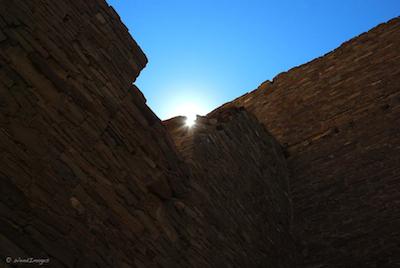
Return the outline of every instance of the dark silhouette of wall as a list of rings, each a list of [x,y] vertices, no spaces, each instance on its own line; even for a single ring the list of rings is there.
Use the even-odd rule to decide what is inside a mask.
[[[288,174],[285,160],[281,147],[275,140],[253,116],[248,114],[244,109],[220,109],[205,117],[198,117],[196,125],[191,128],[185,127],[183,117],[174,118],[164,122],[173,137],[179,151],[191,171],[192,176],[191,185],[200,196],[190,201],[204,215],[205,225],[202,236],[208,237],[209,244],[200,251],[205,252],[210,252],[208,259],[212,267],[293,267],[296,258],[296,254],[294,241],[290,233],[291,205],[288,193]]]
[[[143,95],[131,84],[147,62],[146,57],[133,40],[115,12],[103,1],[94,0],[82,1],[15,1],[0,1],[0,78],[0,199],[0,243],[1,263],[6,262],[6,257],[49,257],[53,267],[125,267],[143,264],[148,267],[155,266],[157,248],[150,244],[157,238],[162,248],[174,238],[174,229],[164,212],[171,197],[178,196],[184,187],[182,183],[183,176],[178,165],[178,158],[160,121],[145,104]],[[180,246],[165,251],[177,251]]]

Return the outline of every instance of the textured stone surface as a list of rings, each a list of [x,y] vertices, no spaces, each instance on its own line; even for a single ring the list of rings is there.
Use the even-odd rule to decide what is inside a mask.
[[[183,191],[183,174],[178,166],[179,161],[172,143],[160,121],[145,104],[145,99],[136,87],[130,85],[148,60],[121,23],[117,14],[103,1],[94,0],[82,1],[43,1],[39,4],[34,1],[17,1],[0,1],[0,27],[2,34],[0,45],[0,218],[1,241],[0,245],[1,263],[5,261],[5,256],[50,257],[52,267],[123,267],[143,264],[147,267],[154,267],[162,261],[167,261],[169,253],[182,248],[182,244],[170,245],[174,228],[164,212],[172,198],[177,198]]]
[[[243,106],[256,116],[287,150],[288,164],[291,174],[290,187],[294,216],[293,229],[300,244],[304,267],[400,267],[400,190],[400,19],[396,18],[371,30],[345,43],[337,49],[304,65],[292,69],[275,77],[272,82],[267,81],[254,91],[239,98],[225,106]]]
[[[15,258],[50,258],[50,267],[225,267],[262,266],[266,263],[274,263],[275,267],[289,267],[293,257],[281,257],[293,244],[289,231],[290,204],[287,194],[287,172],[279,147],[254,119],[246,123],[244,114],[238,125],[233,118],[225,131],[205,130],[204,136],[214,140],[220,147],[215,148],[201,143],[191,148],[231,157],[210,166],[210,170],[217,172],[212,177],[204,170],[185,163],[175,147],[163,124],[146,105],[142,94],[132,83],[146,63],[146,58],[129,34],[113,10],[101,0],[75,1],[60,0],[54,1],[0,1],[0,257],[0,266],[6,266],[6,255]],[[236,140],[242,139],[237,128],[247,131],[242,145],[223,140],[227,134]],[[256,158],[256,163],[251,160],[239,167],[238,160],[246,156]],[[234,170],[225,168],[218,171],[218,165],[237,166]],[[235,189],[236,182],[244,187]],[[206,165],[207,159],[199,158]]]
[[[190,199],[189,203],[203,214],[205,226],[198,235],[202,237],[207,237],[207,247],[198,249],[204,253],[210,252],[207,259],[213,267],[293,267],[295,263],[295,243],[290,233],[291,205],[288,195],[288,174],[284,157],[280,146],[274,139],[255,118],[242,109],[220,109],[205,117],[198,117],[196,125],[191,128],[185,127],[184,118],[180,117],[168,120],[165,124],[171,133],[178,148],[192,173],[191,185],[198,197]]]

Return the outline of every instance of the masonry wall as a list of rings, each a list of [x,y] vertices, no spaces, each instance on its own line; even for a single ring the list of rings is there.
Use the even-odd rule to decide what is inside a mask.
[[[12,261],[21,258],[50,258],[49,267],[227,267],[259,266],[291,267],[293,253],[289,251],[294,242],[289,233],[290,204],[287,194],[287,172],[280,148],[255,120],[242,113],[218,125],[227,129],[220,131],[211,126],[195,136],[199,143],[194,148],[194,158],[199,164],[185,163],[186,155],[178,151],[163,124],[146,105],[142,94],[132,83],[146,64],[147,59],[121,22],[118,16],[103,0],[74,1],[12,1],[0,0],[0,267],[20,267]],[[218,154],[225,155],[227,159],[218,159]]]
[[[293,229],[299,243],[299,250],[303,255],[302,267],[397,267],[400,263],[399,241],[400,235],[400,95],[400,19],[396,18],[373,29],[345,43],[337,49],[322,57],[278,75],[271,81],[264,82],[258,89],[243,96],[225,106],[243,106],[256,116],[286,149],[291,177],[289,182],[294,214]]]
[[[190,184],[198,198],[189,198],[188,202],[203,215],[204,219],[199,234],[199,242],[201,237],[207,237],[206,246],[200,244],[197,249],[207,255],[211,267],[294,267],[296,259],[295,244],[290,230],[291,218],[291,204],[288,194],[288,174],[285,160],[281,147],[256,119],[243,109],[220,109],[205,117],[198,117],[196,124],[190,128],[185,126],[183,117],[174,118],[164,122],[172,135],[178,149],[192,173]]]
[[[0,5],[0,234],[0,266],[5,267],[6,255],[13,258],[36,257],[49,257],[51,267],[139,267],[179,266],[188,267],[184,257],[171,260],[174,253],[184,255],[183,244],[178,242],[175,227],[168,217],[169,205],[185,191],[184,180],[173,145],[160,121],[145,104],[145,100],[140,91],[131,84],[148,60],[133,40],[115,12],[103,1],[96,0],[80,1],[9,1],[1,0]]]

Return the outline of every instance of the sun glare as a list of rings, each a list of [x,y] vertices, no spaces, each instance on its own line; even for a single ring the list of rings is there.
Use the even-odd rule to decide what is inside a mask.
[[[183,95],[175,97],[168,105],[171,107],[168,110],[167,116],[164,116],[165,119],[181,116],[186,117],[183,118],[182,127],[189,128],[194,128],[196,125],[196,121],[199,116],[203,116],[207,114],[211,109],[210,105],[207,105],[207,100],[199,96],[190,96],[186,93],[181,94]]]
[[[175,106],[174,113],[175,117],[177,115],[185,116],[186,118],[185,122],[185,126],[190,128],[193,127],[196,123],[197,114],[198,115],[204,114],[207,111],[203,107],[196,103],[192,102],[187,102],[187,103]]]
[[[190,115],[185,115],[186,118],[185,125],[190,128],[190,127],[194,126],[196,122],[195,123],[196,119],[196,115],[194,114],[188,114]]]

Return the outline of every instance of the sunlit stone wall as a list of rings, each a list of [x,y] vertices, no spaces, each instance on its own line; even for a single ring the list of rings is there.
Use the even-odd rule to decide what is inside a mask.
[[[400,18],[395,18],[345,43],[338,48],[322,57],[278,75],[272,82],[267,81],[256,90],[237,99],[227,106],[234,105],[243,106],[257,117],[287,150],[288,157],[288,166],[291,173],[290,188],[294,215],[293,230],[302,245],[304,267],[395,267],[400,265],[400,202],[400,76]]]

